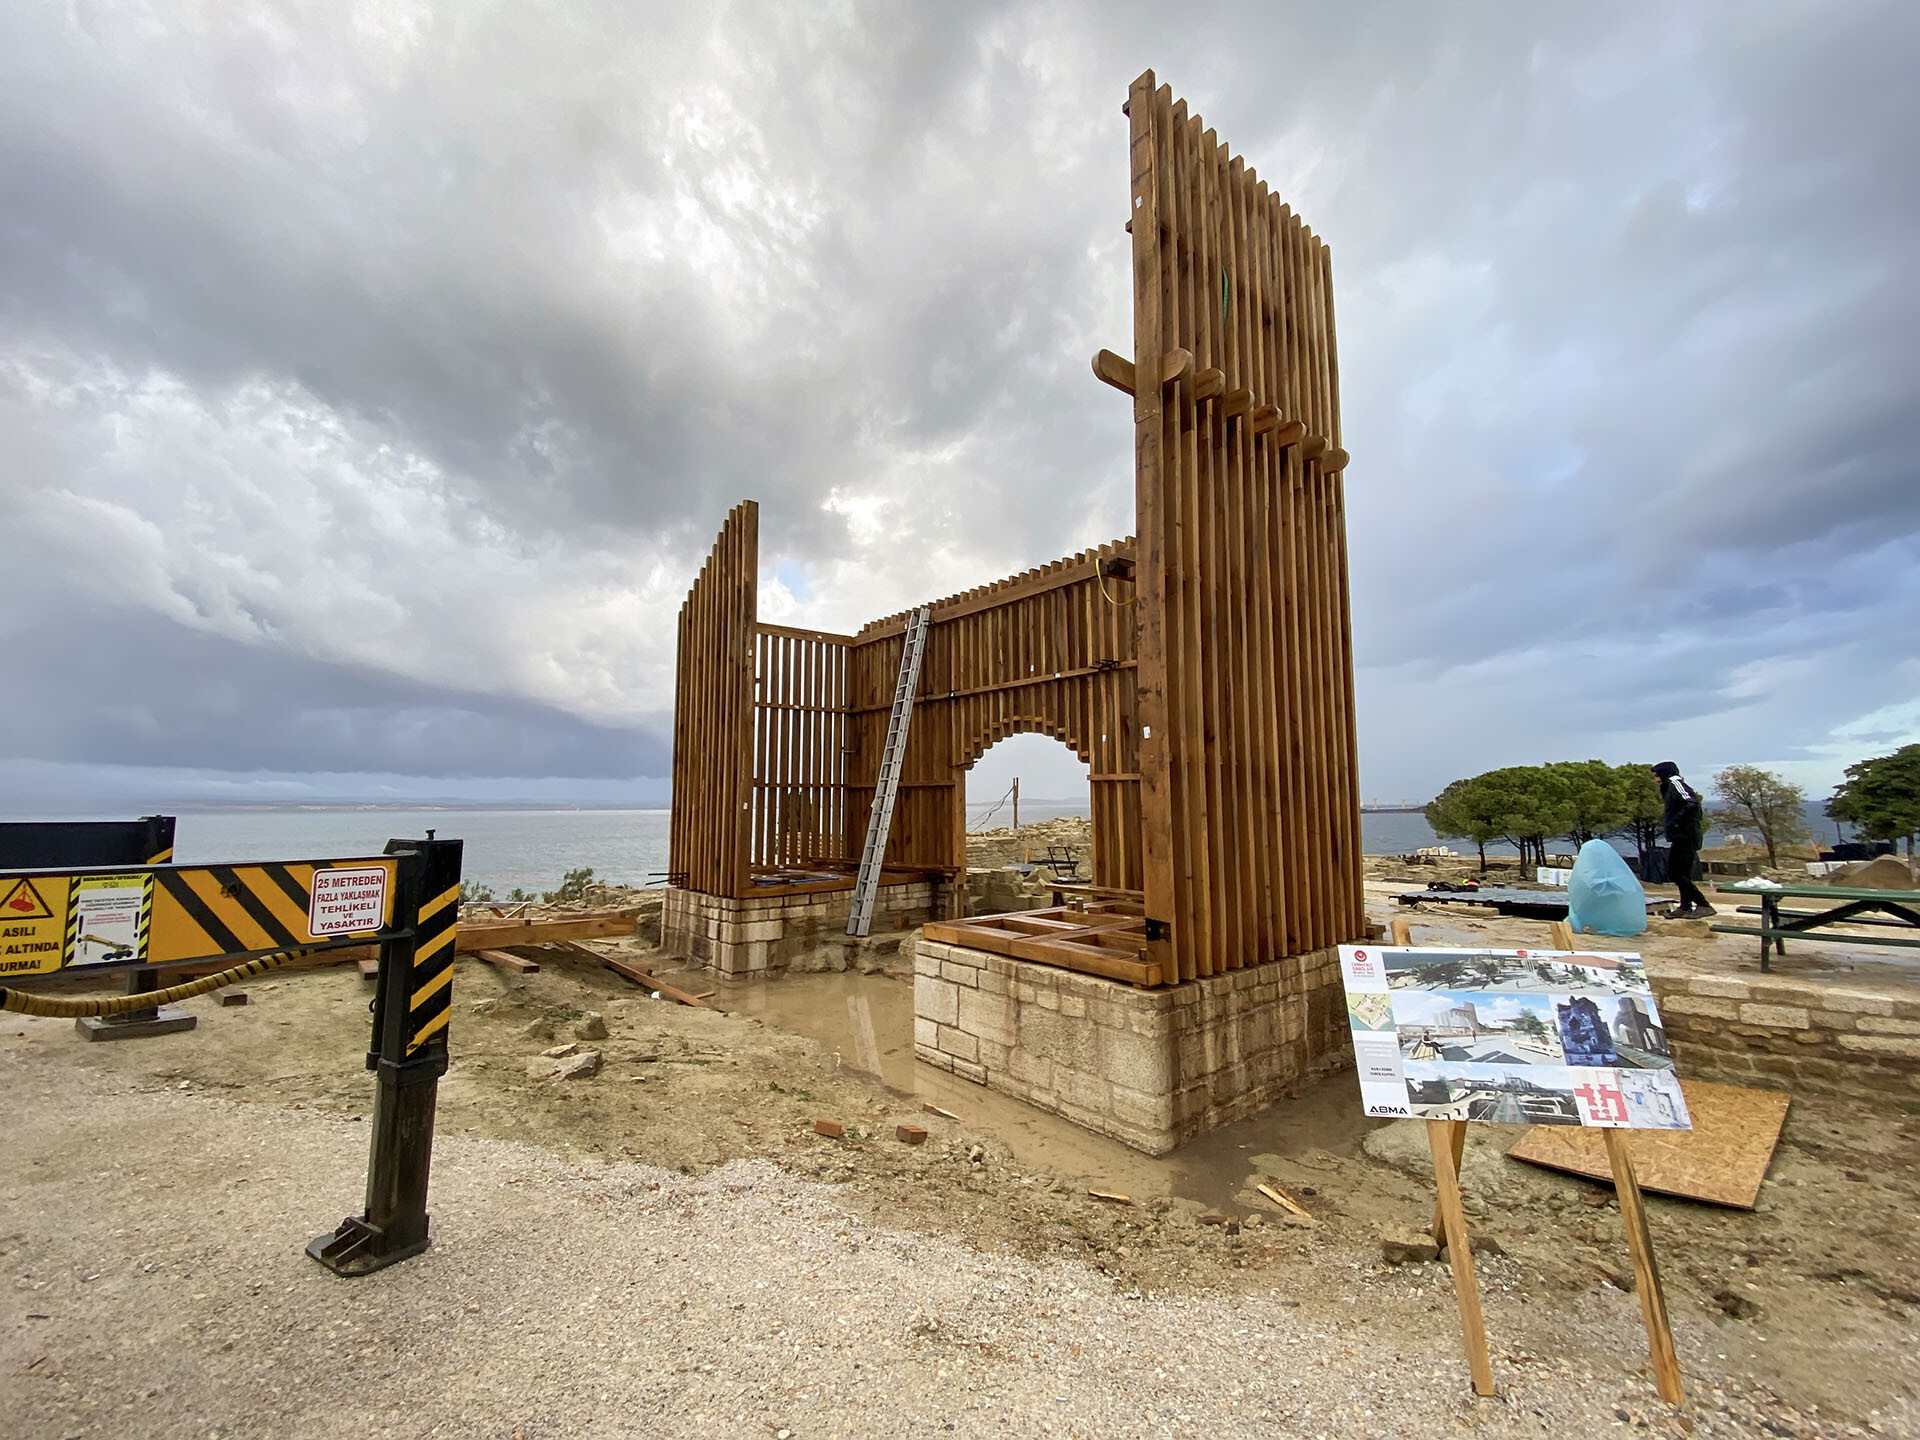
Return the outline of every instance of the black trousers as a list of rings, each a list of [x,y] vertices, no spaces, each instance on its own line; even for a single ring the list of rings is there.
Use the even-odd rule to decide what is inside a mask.
[[[1675,843],[1670,848],[1668,860],[1668,878],[1677,887],[1683,908],[1706,906],[1710,903],[1693,879],[1698,863],[1698,846]]]

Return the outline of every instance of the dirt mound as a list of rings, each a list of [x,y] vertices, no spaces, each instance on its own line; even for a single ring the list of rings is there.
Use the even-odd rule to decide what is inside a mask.
[[[1869,861],[1857,862],[1829,874],[1826,879],[1829,884],[1849,888],[1907,890],[1916,889],[1915,882],[1904,860],[1890,855],[1884,855]]]

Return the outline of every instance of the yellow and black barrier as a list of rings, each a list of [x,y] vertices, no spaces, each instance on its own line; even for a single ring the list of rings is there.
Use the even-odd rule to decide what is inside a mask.
[[[429,1244],[427,1197],[438,1078],[445,1072],[463,842],[429,835],[425,841],[391,840],[382,856],[357,859],[192,866],[123,864],[0,871],[0,982],[0,1010],[103,1017],[201,994],[258,974],[299,954],[376,941],[380,955],[371,1044],[365,1060],[377,1079],[365,1211],[308,1244],[308,1255],[342,1275],[362,1275],[417,1253]],[[130,996],[84,1000],[34,995],[16,982],[51,975],[129,972],[144,979],[168,968],[216,959],[241,962],[204,980]]]
[[[156,815],[129,821],[80,821],[12,822],[0,824],[0,870],[169,864],[174,858],[175,817]],[[124,995],[110,1002],[51,1001],[14,992],[17,1002],[7,1007],[23,1013],[74,1017],[78,1033],[91,1040],[138,1038],[194,1029],[198,1018],[189,1012],[162,1008],[178,997],[153,998],[158,971],[146,967],[127,973]],[[70,913],[60,949],[53,950],[49,940],[11,948],[22,920],[49,906],[30,882],[0,887],[0,974],[42,973],[49,955],[64,959],[69,943],[77,945],[81,937]],[[138,929],[143,934],[150,920],[150,911]],[[4,951],[14,948],[10,965]]]

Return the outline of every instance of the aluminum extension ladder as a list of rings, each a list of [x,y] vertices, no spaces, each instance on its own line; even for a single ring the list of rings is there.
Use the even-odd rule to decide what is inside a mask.
[[[894,809],[930,617],[930,606],[916,608],[908,622],[898,680],[889,718],[887,736],[880,763],[846,934],[857,937],[868,936]]]

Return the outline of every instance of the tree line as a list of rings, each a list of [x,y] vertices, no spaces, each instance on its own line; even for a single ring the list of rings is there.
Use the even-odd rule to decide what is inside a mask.
[[[1593,838],[1629,837],[1642,861],[1660,839],[1664,808],[1658,782],[1647,764],[1610,765],[1597,759],[1500,768],[1450,783],[1425,809],[1425,819],[1438,837],[1471,841],[1478,847],[1481,871],[1486,869],[1486,844],[1502,839],[1519,852],[1521,864],[1546,864],[1546,841],[1564,839],[1575,849]],[[1847,767],[1846,778],[1825,805],[1825,813],[1837,822],[1849,823],[1869,839],[1905,841],[1910,862],[1920,831],[1920,743]],[[1770,866],[1777,866],[1779,848],[1809,839],[1804,792],[1774,772],[1756,766],[1734,765],[1717,772],[1711,786],[1721,805],[1703,815],[1703,828],[1739,826],[1759,832]]]

